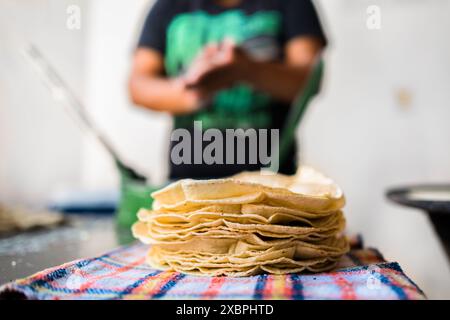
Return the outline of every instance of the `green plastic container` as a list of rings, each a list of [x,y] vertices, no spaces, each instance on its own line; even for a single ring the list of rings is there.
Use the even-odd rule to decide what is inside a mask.
[[[151,208],[154,199],[151,197],[151,193],[162,188],[164,186],[152,186],[145,183],[145,180],[139,178],[133,177],[130,175],[129,171],[125,170],[121,164],[118,164],[118,166],[121,178],[120,200],[117,212],[117,222],[119,226],[128,228],[132,226],[133,223],[137,221],[137,212],[142,208]]]

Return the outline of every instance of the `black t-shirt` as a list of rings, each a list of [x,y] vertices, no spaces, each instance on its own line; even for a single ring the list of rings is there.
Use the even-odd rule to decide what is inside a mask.
[[[213,0],[158,0],[152,8],[146,19],[138,45],[156,50],[163,54],[166,75],[173,78],[186,70],[191,62],[207,43],[222,41],[226,38],[232,38],[234,42],[245,48],[253,48],[250,52],[277,60],[282,59],[284,45],[293,38],[301,36],[316,36],[326,43],[326,39],[313,5],[310,0],[242,0],[238,5],[231,7],[223,7]],[[245,130],[249,128],[260,129],[282,129],[290,105],[273,99],[266,94],[255,90],[247,84],[236,84],[234,87],[218,92],[207,107],[191,115],[176,116],[174,120],[174,128],[186,128],[191,134],[194,130],[194,121],[201,121],[203,130],[214,128],[221,130],[241,128]],[[171,179],[184,178],[202,178],[227,176],[243,170],[258,170],[262,163],[241,165],[211,164],[213,165],[183,164],[176,165],[170,162],[170,175]],[[290,174],[295,171],[295,160],[296,148],[293,143],[288,160],[281,164],[280,172]],[[171,149],[176,144],[172,142]]]

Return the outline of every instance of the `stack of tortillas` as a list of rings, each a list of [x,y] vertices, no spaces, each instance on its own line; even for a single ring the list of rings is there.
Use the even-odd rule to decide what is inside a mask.
[[[266,175],[256,172],[246,172],[226,179],[204,180],[180,180],[152,194],[154,201],[152,210],[141,209],[138,213],[139,220],[133,227],[133,235],[151,246],[147,258],[148,263],[157,269],[168,269],[186,273],[213,275],[246,276],[264,272],[276,274],[282,274],[306,271],[317,272],[333,269],[340,257],[348,251],[348,241],[342,234],[345,223],[345,219],[341,210],[345,201],[342,191],[333,181],[310,167],[301,167],[295,176],[287,176],[278,174]]]
[[[35,228],[54,227],[64,222],[64,218],[61,213],[44,211],[32,211],[22,207],[11,207],[0,204],[0,235],[9,233],[29,230]]]

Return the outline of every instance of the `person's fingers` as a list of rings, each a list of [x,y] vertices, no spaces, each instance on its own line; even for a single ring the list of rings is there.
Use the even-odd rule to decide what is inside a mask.
[[[208,61],[213,54],[217,51],[217,44],[212,43],[207,45],[195,56],[191,63],[191,67],[189,68],[198,68],[208,63]]]
[[[199,81],[199,80],[205,72],[206,70],[204,67],[198,66],[194,68],[191,68],[184,78],[186,84],[191,85],[192,85]]]
[[[235,56],[236,48],[237,48],[236,43],[234,40],[234,39],[228,37],[224,40],[223,45],[224,56],[224,60],[230,63],[234,60]]]
[[[188,83],[192,83],[198,81],[202,74],[204,74],[210,67],[206,62],[200,61],[198,61],[190,67],[185,75],[185,79]]]
[[[235,62],[236,57],[235,53],[237,48],[236,43],[232,38],[225,38],[220,47],[220,52],[217,54],[215,62],[217,66],[223,66],[227,65],[232,64]]]
[[[222,43],[222,47],[228,50],[233,49],[236,47],[236,43],[234,39],[230,37],[226,37],[223,41]]]

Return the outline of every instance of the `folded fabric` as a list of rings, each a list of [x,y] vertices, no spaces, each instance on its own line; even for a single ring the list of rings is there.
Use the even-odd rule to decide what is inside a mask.
[[[182,273],[156,270],[145,264],[145,258],[148,247],[141,244],[135,244],[123,247],[98,257],[74,261],[39,272],[27,278],[18,280],[0,287],[0,299],[48,299],[52,300],[67,299],[290,299],[298,300],[309,299],[392,299],[396,300],[425,299],[425,295],[403,272],[396,262],[387,263],[376,249],[360,249],[358,243],[354,243],[354,249],[342,257],[337,269],[331,272],[315,274],[262,275],[246,277],[213,277],[186,275]]]

